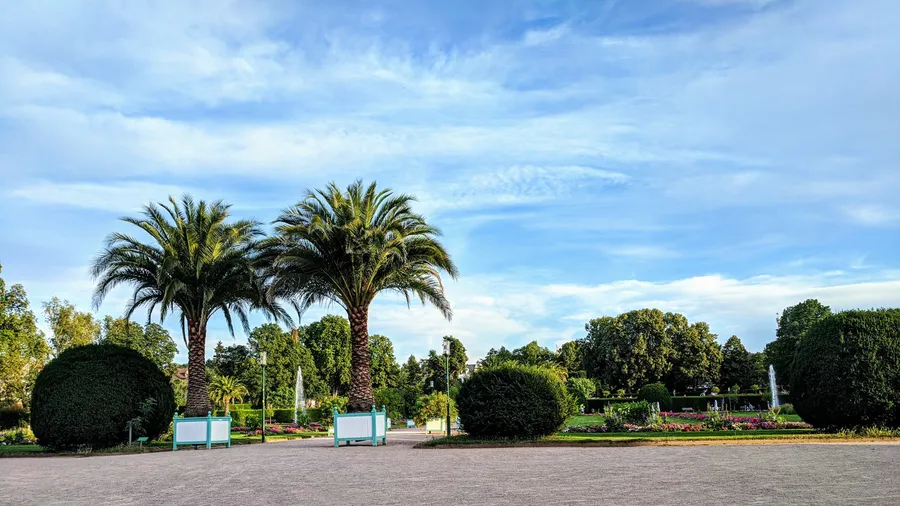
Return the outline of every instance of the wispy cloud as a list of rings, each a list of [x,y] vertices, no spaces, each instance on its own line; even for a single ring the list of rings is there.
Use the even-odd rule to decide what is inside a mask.
[[[13,232],[0,237],[5,273],[55,252],[31,230],[50,235],[82,227],[91,229],[68,257],[40,269],[48,280],[71,277],[106,231],[117,230],[115,215],[186,190],[206,198],[223,197],[264,221],[302,196],[305,188],[362,178],[420,197],[418,209],[443,228],[465,275],[452,293],[459,302],[457,318],[448,325],[431,313],[386,307],[372,320],[407,350],[420,351],[441,332],[459,332],[477,351],[496,339],[512,344],[531,336],[552,342],[578,335],[581,323],[564,317],[656,304],[711,320],[723,334],[732,326],[758,345],[771,333],[771,313],[812,293],[834,298],[833,304],[889,304],[892,279],[865,278],[894,267],[900,221],[895,202],[900,186],[896,132],[900,130],[900,43],[895,36],[900,10],[893,0],[699,0],[631,2],[492,4],[477,2],[396,10],[372,1],[354,10],[323,4],[313,9],[303,3],[198,0],[97,6],[86,2],[20,2],[9,5],[0,20],[0,227]],[[739,312],[741,303],[766,310],[751,317]],[[829,257],[792,266],[791,260],[824,255]],[[19,217],[23,202],[35,215]]]

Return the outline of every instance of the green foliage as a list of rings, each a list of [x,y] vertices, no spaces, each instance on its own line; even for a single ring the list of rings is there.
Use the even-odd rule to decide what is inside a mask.
[[[757,380],[751,355],[743,345],[740,339],[736,336],[731,336],[722,348],[722,352],[723,358],[720,377],[721,384],[726,385],[738,385],[743,388],[748,388],[755,383]]]
[[[215,376],[209,387],[209,391],[210,399],[215,403],[222,406],[226,412],[230,411],[231,400],[240,399],[249,394],[247,388],[233,377],[227,376]]]
[[[710,389],[711,392],[715,394],[717,394],[720,392],[720,388],[717,386],[712,386]]]
[[[832,314],[830,307],[822,305],[817,299],[809,299],[796,305],[785,308],[777,322],[776,339],[766,345],[765,352],[768,362],[764,367],[767,372],[769,363],[774,366],[777,377],[786,383],[791,377],[791,369],[794,359],[794,355],[798,344],[809,329],[819,321]]]
[[[525,365],[544,366],[550,364],[557,363],[555,353],[545,347],[540,346],[535,340],[518,349],[512,351],[512,355],[514,360],[519,363]]]
[[[17,428],[27,424],[29,416],[28,412],[21,406],[7,405],[9,406],[0,406],[0,430]]]
[[[266,276],[261,275],[258,259],[258,239],[263,235],[258,222],[243,219],[228,224],[229,206],[221,202],[196,202],[186,194],[179,202],[170,196],[168,204],[151,204],[145,207],[141,217],[122,219],[150,236],[148,242],[142,242],[132,235],[117,233],[110,234],[104,248],[93,263],[92,274],[98,280],[94,295],[94,303],[97,307],[112,289],[121,285],[130,285],[135,289],[125,313],[126,319],[143,306],[148,309],[148,318],[157,311],[161,320],[173,312],[180,311],[180,320],[186,331],[190,370],[186,410],[187,416],[204,416],[211,408],[207,393],[205,374],[199,374],[205,367],[206,325],[215,314],[220,312],[233,336],[233,320],[237,320],[249,332],[248,312],[252,308],[263,309],[281,319],[288,319],[287,313],[267,296]]]
[[[420,398],[417,407],[416,412],[413,418],[416,424],[420,426],[424,425],[426,420],[436,418],[446,418],[447,414],[447,405],[448,399],[447,395],[442,392],[435,392]],[[449,398],[450,408],[450,416],[453,421],[458,415],[456,402]]]
[[[375,390],[374,393],[375,405],[378,410],[385,406],[388,418],[397,419],[406,417],[406,412],[404,398],[400,389],[383,387]]]
[[[352,320],[352,346],[366,349],[368,338],[367,327],[369,306],[378,293],[386,291],[402,294],[408,302],[412,297],[437,307],[445,317],[451,318],[451,307],[445,296],[440,275],[441,270],[455,279],[458,272],[447,251],[437,239],[441,232],[412,211],[413,196],[395,195],[389,190],[378,190],[375,182],[366,187],[358,180],[342,191],[334,182],[324,189],[308,192],[302,201],[284,211],[276,221],[276,236],[266,243],[274,280],[272,294],[289,299],[300,313],[315,304],[337,302],[345,309]],[[352,410],[365,412],[374,400],[370,376],[370,356],[366,353],[352,354],[351,366],[354,386],[349,405]]]
[[[294,416],[295,412],[293,408],[288,409],[272,409],[272,418],[275,422],[285,424],[289,424],[293,423]],[[302,413],[298,410],[297,414],[299,418]]]
[[[900,427],[900,320],[900,309],[866,310],[846,311],[820,319],[804,334],[797,347],[791,375],[791,398],[797,413],[806,421],[817,427],[848,428],[866,426]]]
[[[574,375],[577,371],[582,371],[584,367],[582,357],[581,344],[577,341],[570,341],[563,344],[560,348],[556,358],[558,363],[568,372],[569,376]]]
[[[492,348],[489,350],[484,359],[480,362],[480,366],[486,368],[495,367],[507,362],[515,361],[515,358],[512,352],[503,347],[498,350]]]
[[[36,316],[29,308],[29,302],[23,286],[16,284],[7,288],[4,280],[0,277],[0,403],[28,405],[35,378],[45,363],[50,353],[42,332],[38,329]]]
[[[309,350],[318,369],[326,391],[324,395],[338,395],[347,393],[350,384],[351,362],[350,325],[346,318],[333,315],[326,315],[318,321],[305,327],[302,337],[302,342]]]
[[[672,403],[670,393],[664,384],[660,383],[654,383],[643,386],[638,392],[637,397],[639,400],[646,401],[652,404],[658,402],[661,410],[665,411],[671,409]]]
[[[187,381],[173,376],[170,378],[170,382],[173,389],[176,406],[178,409],[182,408],[186,405],[187,397]]]
[[[596,388],[594,382],[585,378],[569,378],[566,383],[566,386],[569,393],[579,405],[587,405],[587,399],[593,396]]]
[[[87,345],[71,348],[49,363],[37,378],[32,399],[32,427],[41,445],[53,448],[74,448],[84,445],[99,448],[113,446],[127,441],[126,423],[137,416],[144,417],[143,427],[148,437],[154,439],[167,430],[175,410],[174,395],[168,378],[149,360],[134,350],[112,345]],[[142,414],[140,407],[148,399],[154,399],[156,405],[151,414]]]
[[[125,318],[114,318],[107,316],[103,321],[99,340],[99,344],[112,344],[126,347],[137,351],[152,361],[164,372],[172,369],[174,357],[177,353],[177,347],[169,333],[158,324],[150,323],[143,327]]]
[[[242,379],[248,368],[247,360],[251,358],[251,353],[247,346],[243,345],[233,345],[226,347],[219,341],[214,350],[214,355],[212,359],[208,360],[206,365],[208,373],[212,375],[227,376]]]
[[[299,334],[296,341],[292,333],[283,331],[277,324],[265,324],[254,329],[248,339],[248,348],[251,358],[245,361],[245,370],[243,378],[254,401],[260,404],[262,400],[262,371],[257,359],[263,351],[267,352],[266,381],[267,405],[276,408],[293,408],[295,401],[295,391],[298,365],[302,370],[304,389],[307,398],[318,398],[327,394],[327,388],[321,380],[312,354],[307,347],[302,344]]]
[[[422,367],[417,359],[411,354],[406,363],[400,368],[400,378],[399,385],[406,390],[415,390],[419,391],[422,389],[424,381],[424,373]]]
[[[607,428],[607,432],[613,433],[626,432],[625,420],[617,416],[612,409],[612,406],[608,406],[605,412],[605,417],[604,424]]]
[[[439,391],[444,393],[447,389],[445,359],[444,354],[431,350],[427,359],[424,360],[425,385],[423,389],[427,392]],[[451,336],[445,336],[444,339],[449,339],[450,343],[449,371],[451,387],[459,383],[459,377],[466,369],[466,364],[468,359],[465,347],[459,340]],[[433,390],[430,386],[432,381],[434,385]]]
[[[710,331],[708,324],[700,321],[689,325],[687,318],[680,314],[674,313],[667,313],[663,316],[667,326],[667,332],[671,337],[673,352],[670,358],[671,369],[666,376],[668,385],[679,391],[697,390],[702,384],[715,382],[719,379],[719,375],[722,362],[722,352],[716,340],[717,336]]]
[[[376,334],[369,336],[370,372],[373,389],[398,386],[400,373],[400,369],[395,359],[393,346],[389,338]]]
[[[544,368],[508,363],[496,367],[479,369],[462,386],[457,400],[459,405],[461,421],[467,433],[476,438],[528,438],[549,435],[559,430],[569,415],[572,403],[563,383],[558,376]]]
[[[338,413],[345,413],[347,409],[348,399],[349,398],[336,396],[337,397],[325,397],[320,403],[321,423],[325,426],[329,426],[333,425],[333,420],[334,408],[337,408]]]
[[[93,343],[98,339],[100,332],[100,325],[89,312],[80,312],[75,309],[74,305],[54,296],[49,302],[43,303],[44,314],[52,333],[50,340],[51,345],[56,356],[69,348]]]
[[[611,409],[614,417],[626,423],[637,425],[643,425],[649,423],[650,411],[650,404],[646,401],[642,401],[612,404]]]
[[[777,410],[779,414],[784,415],[795,415],[796,411],[793,405],[789,403],[785,404],[781,404]]]
[[[664,314],[656,309],[643,309],[621,314],[616,317],[603,317],[591,320],[585,327],[588,334],[584,341],[584,353],[585,367],[591,376],[602,378],[605,383],[615,386],[632,389],[638,385],[662,379],[671,368],[670,359],[674,353],[671,335],[666,331],[667,327]]]

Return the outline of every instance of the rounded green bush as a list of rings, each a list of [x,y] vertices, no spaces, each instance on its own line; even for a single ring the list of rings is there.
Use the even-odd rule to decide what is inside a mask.
[[[32,429],[40,445],[56,449],[69,449],[85,446],[100,448],[118,445],[128,440],[127,422],[142,415],[140,406],[149,398],[155,399],[155,407],[142,423],[144,435],[153,440],[167,431],[175,410],[174,393],[168,378],[156,365],[136,351],[115,345],[103,344],[74,347],[65,351],[47,365],[38,376],[32,393],[31,412]]]
[[[465,431],[472,437],[485,439],[502,438],[531,438],[549,435],[559,430],[565,422],[571,403],[563,383],[558,376],[545,369],[506,362],[500,366],[478,370],[461,387],[457,400],[460,419]]]
[[[652,404],[658,402],[661,410],[667,411],[671,409],[672,402],[670,393],[663,383],[653,383],[644,386],[638,391],[637,398],[638,400],[642,400]]]
[[[791,379],[791,400],[798,415],[816,427],[827,428],[849,428],[871,426],[900,427],[900,320],[900,308],[865,311],[857,310],[843,312],[829,316],[816,323],[800,340],[795,353]]]

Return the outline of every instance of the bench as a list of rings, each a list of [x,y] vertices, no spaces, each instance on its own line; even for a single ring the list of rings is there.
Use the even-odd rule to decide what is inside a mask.
[[[694,412],[693,408],[691,407],[684,407],[680,410],[682,410],[682,412]]]

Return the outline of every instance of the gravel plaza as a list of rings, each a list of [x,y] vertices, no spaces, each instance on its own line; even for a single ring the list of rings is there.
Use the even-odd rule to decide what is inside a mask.
[[[0,459],[0,505],[127,504],[181,505],[216,504],[244,505],[259,504],[347,505],[352,504],[616,504],[780,504],[803,505],[843,504],[900,505],[900,446],[888,444],[811,444],[589,448],[539,448],[415,449],[411,446],[426,437],[419,432],[393,432],[386,447],[356,445],[335,449],[331,439],[322,438],[196,451],[189,448],[171,452],[110,456]]]

